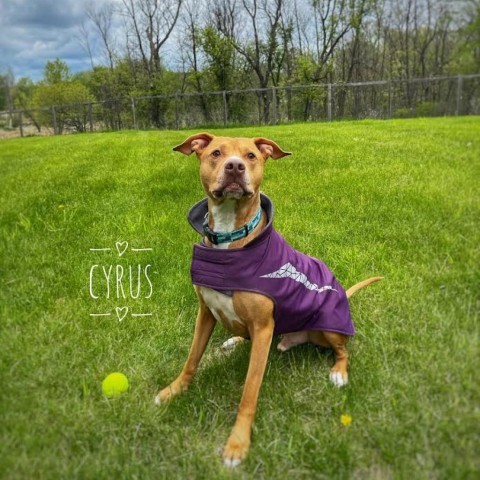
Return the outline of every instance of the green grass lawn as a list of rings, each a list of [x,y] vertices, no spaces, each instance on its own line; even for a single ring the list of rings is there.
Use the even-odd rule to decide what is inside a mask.
[[[235,417],[248,363],[249,344],[239,346],[229,357],[217,352],[228,333],[217,327],[198,375],[188,392],[164,408],[153,405],[154,394],[178,374],[190,347],[196,313],[196,299],[188,277],[192,244],[200,239],[184,219],[190,206],[204,196],[198,179],[197,160],[170,151],[191,132],[126,132],[6,140],[0,142],[0,314],[1,318],[0,477],[7,479],[153,479],[282,478],[307,479],[479,479],[480,405],[478,313],[479,309],[479,217],[480,117],[296,125],[218,130],[211,133],[272,138],[294,155],[267,164],[263,189],[276,204],[276,227],[294,247],[326,261],[345,287],[370,276],[381,275],[386,279],[357,294],[351,303],[357,334],[350,342],[350,386],[338,390],[328,382],[332,353],[306,345],[281,355],[273,344],[261,393],[251,450],[246,461],[233,472],[222,467],[221,452]],[[101,379],[115,370],[127,374],[131,390],[118,399],[108,400],[101,393]],[[346,428],[339,419],[350,414],[353,423]],[[118,249],[115,242],[129,242],[121,257]],[[102,273],[113,265],[108,282]],[[110,312],[111,316],[90,316]]]

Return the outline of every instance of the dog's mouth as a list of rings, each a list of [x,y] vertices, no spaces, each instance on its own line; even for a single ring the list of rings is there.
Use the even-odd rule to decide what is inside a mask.
[[[223,194],[233,192],[240,192],[244,193],[245,191],[244,187],[239,183],[237,182],[232,182],[228,184],[224,187]]]
[[[223,198],[233,198],[238,199],[243,197],[252,195],[254,193],[242,182],[238,180],[237,181],[227,182],[223,184],[218,188],[212,191],[213,196],[218,199]]]

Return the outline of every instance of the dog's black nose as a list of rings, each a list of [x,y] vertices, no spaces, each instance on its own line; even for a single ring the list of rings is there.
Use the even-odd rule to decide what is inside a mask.
[[[240,173],[244,172],[246,168],[244,162],[238,159],[231,159],[226,163],[224,168],[226,172],[234,174]]]

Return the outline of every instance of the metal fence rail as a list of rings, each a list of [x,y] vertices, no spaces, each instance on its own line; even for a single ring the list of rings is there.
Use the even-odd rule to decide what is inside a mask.
[[[373,118],[380,119],[454,115],[480,115],[480,74],[403,80],[393,80],[356,83],[274,87],[270,88],[147,96],[107,100],[99,102],[55,106],[25,110],[17,110],[0,112],[0,135],[17,136],[128,129],[147,129],[154,128],[173,129],[192,128],[204,126],[271,125],[294,122],[325,121]]]

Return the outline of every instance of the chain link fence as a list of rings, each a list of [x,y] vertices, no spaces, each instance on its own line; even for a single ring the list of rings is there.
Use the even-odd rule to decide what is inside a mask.
[[[148,96],[72,105],[57,105],[41,109],[17,110],[0,112],[0,136],[18,136],[43,135],[128,129],[182,129],[219,126],[270,125],[298,122],[312,122],[369,118],[380,119],[464,115],[480,115],[480,74],[449,77],[440,77],[341,84],[326,84],[310,86],[292,86],[258,89]]]

